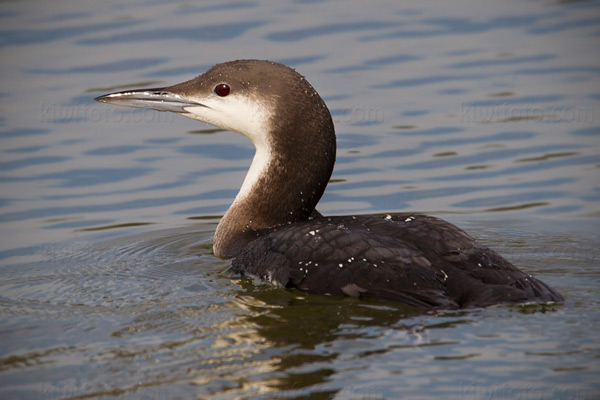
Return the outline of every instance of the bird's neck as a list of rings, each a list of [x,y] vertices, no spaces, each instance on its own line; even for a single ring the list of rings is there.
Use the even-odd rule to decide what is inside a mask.
[[[249,242],[259,236],[262,230],[307,219],[313,212],[326,187],[334,166],[336,149],[333,125],[329,117],[318,130],[313,124],[304,125],[302,129],[309,131],[269,135],[273,139],[264,144],[255,144],[256,152],[250,168],[240,190],[233,203],[220,222],[215,233],[213,249],[215,255],[221,258],[231,258],[240,253]]]

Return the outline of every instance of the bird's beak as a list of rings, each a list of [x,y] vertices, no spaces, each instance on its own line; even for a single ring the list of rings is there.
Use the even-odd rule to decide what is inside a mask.
[[[172,92],[168,88],[156,88],[129,90],[112,93],[96,97],[94,100],[105,103],[137,108],[151,109],[159,111],[167,111],[182,114],[188,113],[186,107],[208,107],[200,103]]]

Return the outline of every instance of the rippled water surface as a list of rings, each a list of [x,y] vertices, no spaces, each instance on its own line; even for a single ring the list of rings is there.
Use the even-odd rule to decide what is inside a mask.
[[[0,395],[1,399],[124,398],[163,399],[398,399],[433,398],[466,399],[599,399],[600,179],[600,5],[594,1],[367,2],[357,1],[231,1],[197,2],[146,0],[123,2],[82,0],[55,2],[27,1],[0,3],[1,88],[0,141]],[[339,145],[336,169],[318,209],[325,214],[366,214],[416,210],[447,218],[561,292],[567,300],[563,305],[497,307],[457,312],[426,312],[387,303],[308,295],[229,276],[226,263],[211,256],[212,236],[217,223],[235,195],[253,155],[252,145],[243,137],[174,115],[95,104],[92,97],[123,88],[170,85],[191,78],[218,62],[241,58],[271,59],[296,67],[324,97],[335,119]]]

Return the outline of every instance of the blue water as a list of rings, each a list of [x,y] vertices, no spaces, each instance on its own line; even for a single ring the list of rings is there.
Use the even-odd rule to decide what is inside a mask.
[[[593,1],[424,2],[246,1],[201,2],[142,0],[120,4],[87,0],[75,2],[5,2],[0,5],[0,109],[0,398],[7,399],[69,398],[212,399],[592,399],[600,397],[599,293],[600,281],[600,59],[596,50],[600,29],[600,3]],[[239,58],[269,59],[290,65],[306,76],[327,102],[336,123],[339,157],[331,181],[318,209],[325,214],[359,214],[419,211],[447,218],[561,292],[567,300],[563,305],[498,307],[458,312],[421,312],[394,304],[308,295],[234,277],[210,251],[215,227],[237,192],[254,152],[250,143],[241,136],[171,114],[109,106],[92,101],[96,95],[131,87],[156,87],[188,80],[216,63]]]

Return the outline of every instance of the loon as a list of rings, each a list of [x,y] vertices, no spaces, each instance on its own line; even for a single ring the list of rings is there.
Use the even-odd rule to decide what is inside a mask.
[[[214,256],[230,260],[233,273],[249,274],[278,285],[312,293],[386,300],[423,308],[450,309],[484,307],[497,304],[562,302],[563,298],[546,284],[520,270],[503,257],[481,244],[455,225],[435,217],[410,213],[380,216],[323,216],[315,209],[331,176],[336,157],[336,137],[331,115],[324,101],[304,77],[288,66],[275,62],[259,60],[237,60],[216,65],[194,79],[168,87],[120,91],[97,97],[97,101],[118,105],[172,112],[244,135],[252,141],[256,151],[250,167],[239,192],[216,228],[213,247]]]

